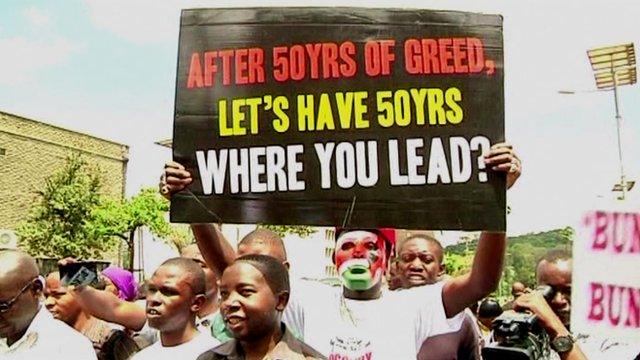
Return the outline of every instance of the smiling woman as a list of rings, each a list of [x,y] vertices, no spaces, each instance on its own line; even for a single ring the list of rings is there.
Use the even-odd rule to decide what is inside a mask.
[[[290,286],[287,268],[279,261],[272,257],[264,255],[246,255],[239,258],[225,270],[220,281],[221,311],[226,327],[233,335],[234,339],[201,355],[197,360],[217,360],[242,358],[327,359],[312,348],[296,339],[281,321],[281,316],[289,300]]]

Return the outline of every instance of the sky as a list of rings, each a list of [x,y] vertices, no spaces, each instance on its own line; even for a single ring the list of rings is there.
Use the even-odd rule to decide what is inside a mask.
[[[93,0],[55,1],[3,0],[0,4],[0,110],[125,144],[130,147],[126,194],[133,195],[143,186],[155,186],[163,164],[170,159],[170,151],[153,143],[172,135],[180,8],[239,6],[234,1],[105,1]],[[573,225],[583,210],[609,202],[612,198],[611,188],[620,178],[613,96],[612,92],[594,92],[595,84],[586,53],[586,49],[632,42],[638,47],[640,8],[634,1],[611,0],[605,1],[423,1],[394,1],[392,7],[460,10],[504,15],[504,31],[506,139],[513,144],[523,163],[523,176],[508,194],[508,233],[513,235]],[[638,84],[619,88],[620,109],[623,119],[624,168],[627,179],[640,180],[640,111]],[[341,6],[342,1],[242,1],[243,6]],[[627,202],[640,209],[640,184],[631,192]],[[390,2],[363,0],[357,5],[369,7],[388,7]],[[559,95],[558,90],[575,90],[575,95]]]

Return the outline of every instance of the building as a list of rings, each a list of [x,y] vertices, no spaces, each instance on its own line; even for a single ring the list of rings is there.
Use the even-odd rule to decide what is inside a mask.
[[[0,247],[14,245],[15,238],[10,231],[15,229],[21,221],[25,219],[37,195],[37,191],[43,188],[45,178],[60,168],[69,154],[78,153],[90,162],[98,166],[105,175],[104,188],[105,194],[120,198],[124,197],[127,164],[128,160],[128,146],[75,131],[62,128],[0,111]]]

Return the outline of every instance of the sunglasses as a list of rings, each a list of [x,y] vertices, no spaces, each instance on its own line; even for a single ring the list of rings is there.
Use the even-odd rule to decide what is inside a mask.
[[[7,301],[0,302],[0,313],[3,313],[8,312],[20,296],[33,284],[33,280],[32,280],[27,283],[17,295],[11,299]]]
[[[423,253],[405,253],[400,256],[400,260],[405,263],[409,263],[414,261],[418,257],[422,263],[427,264],[428,264],[435,261],[435,259],[432,255]]]

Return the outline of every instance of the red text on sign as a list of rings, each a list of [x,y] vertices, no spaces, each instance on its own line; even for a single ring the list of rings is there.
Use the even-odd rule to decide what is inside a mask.
[[[275,80],[279,82],[283,82],[291,80],[297,81],[305,79],[315,79],[346,78],[354,76],[357,68],[355,58],[356,49],[354,43],[350,41],[346,41],[339,44],[330,42],[326,43],[298,44],[290,46],[281,46],[273,48],[273,75]]]
[[[608,284],[594,283],[590,283],[589,287],[590,297],[590,302],[588,318],[591,321],[605,324],[616,327],[635,328],[640,328],[640,289],[636,288]]]
[[[640,214],[633,213],[611,212],[597,211],[585,218],[585,225],[592,229],[591,236],[591,250],[598,252],[607,252],[617,254],[640,254]]]
[[[264,60],[264,50],[260,48],[247,48],[242,49],[211,51],[207,51],[203,53],[194,52],[191,56],[187,84],[188,89],[196,88],[211,87],[215,86],[215,80],[218,73],[222,74],[222,85],[229,85],[234,84],[238,85],[262,83],[265,83]]]
[[[489,60],[485,62],[484,49],[483,43],[479,38],[470,38],[409,39],[404,42],[405,66],[406,71],[411,74],[455,74],[478,73],[482,71],[487,66],[487,73],[493,73],[493,61]]]

